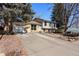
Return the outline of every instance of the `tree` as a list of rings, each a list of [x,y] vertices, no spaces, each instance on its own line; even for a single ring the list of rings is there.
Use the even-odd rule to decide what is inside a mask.
[[[53,8],[52,13],[53,14],[52,17],[53,17],[52,19],[54,19],[56,22],[59,22],[57,23],[59,25],[58,27],[58,29],[61,28],[62,26],[65,26],[63,28],[65,33],[67,29],[73,25],[75,23],[73,23],[74,19],[78,13],[79,14],[79,4],[78,3],[63,3],[63,4],[55,4],[55,7]],[[71,20],[70,25],[68,25],[70,18],[72,16]],[[59,24],[60,24],[60,25]]]
[[[22,11],[23,19],[26,23],[27,22],[32,20],[34,14],[35,14],[32,9],[31,7],[33,6],[29,3],[27,5],[23,7],[23,13]],[[26,10],[27,10],[27,11],[26,12]]]
[[[77,3],[73,3],[69,4],[64,4],[64,20],[65,26],[64,31],[65,33],[67,29],[73,25],[74,18],[75,18],[78,13],[79,15],[79,4]],[[69,26],[67,25],[70,17],[73,16],[72,18]]]
[[[61,28],[64,23],[63,20],[63,16],[62,18],[63,14],[64,4],[60,3],[58,3],[54,4],[54,7],[52,9],[52,11],[51,20],[56,22],[56,26],[59,30]]]
[[[17,17],[22,18],[24,22],[30,21],[32,17],[34,14],[34,13],[31,8],[31,4],[29,3],[2,3],[4,4],[0,4],[0,14],[3,16],[6,26],[8,26],[9,31],[7,32],[10,33],[12,32],[13,25],[14,20],[15,21]]]

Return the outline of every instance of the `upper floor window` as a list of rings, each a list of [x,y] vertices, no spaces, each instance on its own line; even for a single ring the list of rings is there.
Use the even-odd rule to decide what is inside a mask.
[[[47,22],[45,21],[44,25],[47,26]]]

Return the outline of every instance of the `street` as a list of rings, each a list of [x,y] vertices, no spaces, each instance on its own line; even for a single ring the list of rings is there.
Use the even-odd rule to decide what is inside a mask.
[[[38,33],[28,33],[24,34],[17,34],[16,36],[22,39],[19,40],[21,40],[23,45],[26,49],[28,53],[29,56],[79,56],[79,41],[70,42],[63,40],[60,38],[56,38],[57,36],[57,34],[53,34],[43,33],[44,34]]]

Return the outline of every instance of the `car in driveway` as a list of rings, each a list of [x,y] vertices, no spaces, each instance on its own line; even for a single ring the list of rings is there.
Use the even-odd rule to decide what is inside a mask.
[[[20,27],[17,29],[17,33],[26,33],[24,29],[25,28]]]
[[[26,33],[25,29],[23,27],[19,26],[20,27],[16,27],[13,31],[14,33],[18,33],[22,34]]]

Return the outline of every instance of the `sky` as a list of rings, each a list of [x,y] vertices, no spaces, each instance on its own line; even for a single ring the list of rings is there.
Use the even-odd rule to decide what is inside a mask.
[[[32,8],[35,13],[36,13],[35,16],[35,17],[39,17],[45,20],[52,20],[50,19],[51,15],[50,8],[51,10],[51,4],[47,3],[32,3]]]

